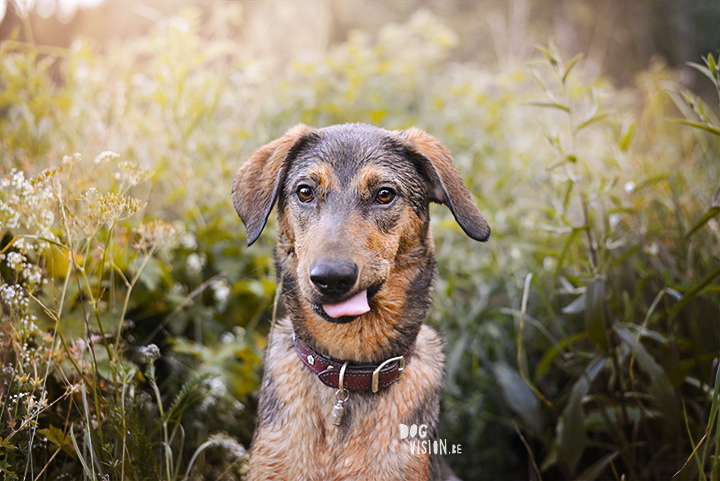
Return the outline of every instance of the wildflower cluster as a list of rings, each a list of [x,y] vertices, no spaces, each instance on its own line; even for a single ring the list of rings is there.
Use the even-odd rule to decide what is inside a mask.
[[[0,179],[0,232],[7,230],[12,230],[27,235],[13,246],[21,252],[47,248],[49,241],[57,240],[52,229],[55,219],[55,213],[56,195],[53,189],[54,180],[59,169],[46,170],[33,179],[26,178],[24,172],[13,169],[10,173]]]
[[[113,192],[109,192],[105,194],[97,194],[96,199],[96,203],[91,203],[102,220],[110,227],[117,222],[135,214],[143,207],[143,203],[138,199]]]
[[[16,169],[0,179],[0,294],[2,365],[0,376],[0,474],[11,480],[24,461],[19,450],[5,450],[2,444],[29,446],[36,453],[51,447],[77,459],[84,454],[75,450],[67,431],[75,429],[76,437],[87,445],[107,439],[115,421],[137,419],[141,406],[149,405],[163,413],[162,397],[154,375],[162,357],[158,345],[152,344],[133,350],[132,363],[125,354],[126,342],[134,342],[135,323],[125,314],[138,303],[134,289],[141,282],[157,300],[166,296],[178,304],[178,312],[193,301],[187,283],[202,282],[202,268],[208,264],[208,253],[199,250],[195,231],[188,230],[183,222],[157,219],[143,222],[137,217],[147,204],[135,195],[136,186],[151,177],[150,171],[131,161],[122,161],[120,154],[106,150],[87,163],[79,153],[64,156],[57,167],[44,170],[34,177]],[[189,404],[182,398],[191,396],[194,389],[209,392],[196,409],[210,417],[218,410],[227,411],[229,420],[245,406],[231,394],[226,378],[203,384],[203,378],[180,389],[176,402],[157,422],[162,428],[163,443],[172,443],[168,428],[177,426]],[[128,444],[126,450],[107,447],[93,454],[118,473],[134,472],[134,479],[153,479],[155,472],[138,473],[117,463],[132,450],[133,460],[148,455],[146,450]],[[195,293],[207,289],[214,308],[226,309],[231,290],[228,280],[217,276]],[[136,424],[132,434],[122,435],[126,444],[157,432]],[[163,272],[171,272],[177,263],[178,279],[168,278],[168,293],[157,289]],[[155,396],[149,396],[136,376],[142,364]],[[243,446],[227,434],[221,439],[239,457],[245,452]],[[175,479],[172,466],[162,457],[167,479]],[[227,346],[229,356],[240,343],[233,342]],[[62,415],[52,408],[62,406]],[[175,258],[178,250],[186,254]],[[58,402],[69,398],[70,404]]]
[[[134,186],[149,179],[152,174],[150,170],[141,168],[136,162],[128,161],[123,161],[118,164],[118,171],[114,174],[114,178],[119,181],[120,181],[129,186]]]
[[[120,158],[120,154],[116,153],[112,151],[103,151],[94,159],[94,163],[97,164],[105,163],[109,163]]]
[[[718,295],[718,123],[712,106],[684,102],[677,74],[661,66],[636,76],[636,86],[618,90],[605,79],[591,80],[580,56],[565,63],[552,48],[539,52],[528,75],[514,68],[522,62],[520,44],[507,49],[519,55],[496,69],[451,55],[458,37],[430,14],[415,15],[407,24],[379,26],[377,37],[359,31],[346,41],[289,63],[254,54],[226,35],[247,19],[219,1],[207,10],[156,23],[152,33],[108,46],[100,57],[78,41],[61,59],[18,41],[0,42],[0,88],[3,100],[0,139],[0,479],[243,479],[242,445],[250,442],[256,418],[253,398],[261,379],[260,365],[276,290],[272,251],[272,222],[252,249],[244,249],[244,230],[228,201],[233,175],[242,159],[298,121],[317,126],[356,121],[393,129],[416,125],[445,143],[494,233],[483,246],[467,240],[446,208],[432,212],[439,273],[429,323],[442,325],[448,349],[441,415],[446,437],[475,455],[447,458],[462,479],[521,476],[516,459],[531,459],[534,479],[711,479],[718,470]],[[717,84],[717,65],[710,55],[702,72]],[[667,120],[680,113],[688,117],[672,128]],[[236,455],[220,460],[218,446]],[[670,104],[668,90],[679,91]]]
[[[160,220],[155,220],[143,225],[136,231],[137,239],[134,246],[137,250],[149,251],[158,249],[175,236],[177,231],[175,227],[170,223]]]

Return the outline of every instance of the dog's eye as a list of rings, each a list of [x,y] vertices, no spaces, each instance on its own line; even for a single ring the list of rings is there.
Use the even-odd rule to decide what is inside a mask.
[[[309,186],[305,185],[301,185],[297,190],[297,195],[300,201],[306,203],[312,201],[314,197],[313,190]]]
[[[389,188],[381,188],[376,195],[376,201],[381,204],[388,204],[393,201],[396,196],[396,192]]]

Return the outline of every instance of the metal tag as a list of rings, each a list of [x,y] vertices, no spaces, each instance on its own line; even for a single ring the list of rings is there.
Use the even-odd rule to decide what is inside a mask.
[[[334,406],[332,412],[332,416],[331,421],[333,425],[340,426],[341,422],[344,415],[344,411],[343,402],[339,399]]]

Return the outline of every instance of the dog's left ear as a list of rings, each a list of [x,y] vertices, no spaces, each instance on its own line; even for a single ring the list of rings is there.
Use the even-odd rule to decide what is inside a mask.
[[[466,234],[474,240],[485,242],[490,236],[491,230],[484,216],[480,213],[471,196],[460,174],[454,164],[450,153],[440,142],[420,129],[411,128],[406,130],[397,132],[401,139],[405,140],[412,151],[420,156],[423,168],[431,183],[430,194],[430,200],[436,202],[447,205],[453,214],[456,220]]]
[[[306,125],[300,124],[287,131],[284,136],[258,149],[239,169],[234,180],[232,193],[234,206],[247,230],[247,245],[249,246],[257,240],[265,225],[277,198],[290,159],[313,130]]]

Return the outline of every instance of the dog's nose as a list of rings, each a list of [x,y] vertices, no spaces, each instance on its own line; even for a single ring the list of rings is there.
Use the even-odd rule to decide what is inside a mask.
[[[323,261],[312,264],[310,270],[310,279],[322,294],[332,296],[340,296],[350,291],[355,284],[358,274],[358,269],[356,264],[351,262],[327,262]]]

